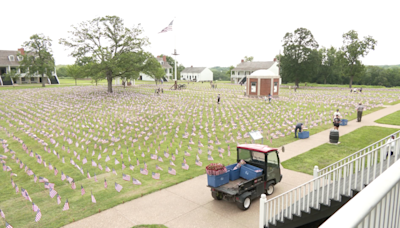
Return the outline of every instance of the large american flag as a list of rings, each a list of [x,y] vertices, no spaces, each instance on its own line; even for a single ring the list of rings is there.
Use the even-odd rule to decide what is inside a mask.
[[[116,191],[120,192],[121,191],[123,187],[119,184],[118,185],[115,181],[115,187]]]
[[[158,33],[164,33],[169,31],[173,31],[172,30],[173,21],[171,21],[169,25],[166,27],[160,32]]]

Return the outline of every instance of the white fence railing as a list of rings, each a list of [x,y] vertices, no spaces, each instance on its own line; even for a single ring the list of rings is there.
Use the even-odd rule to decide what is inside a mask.
[[[364,154],[376,148],[386,144],[387,144],[388,139],[392,136],[388,136],[384,138],[360,150],[336,162],[330,165],[319,170],[318,171],[317,175],[320,176],[324,174],[325,172],[329,172],[331,170],[335,169],[340,166],[347,163]],[[394,134],[396,139],[400,137],[400,131],[396,131],[398,132],[392,134],[393,136]],[[381,159],[383,159],[382,156]]]
[[[398,161],[394,164],[370,184],[361,192],[354,197],[334,214],[323,224],[319,228],[323,228],[352,227],[363,228],[390,227],[400,227],[400,161]]]
[[[271,199],[267,200],[265,196],[262,196],[260,202],[260,220],[259,227],[265,227],[268,223],[275,224],[277,220],[283,221],[284,216],[292,220],[294,214],[300,216],[301,211],[310,212],[311,207],[319,209],[320,204],[324,204],[329,205],[331,198],[340,201],[342,195],[352,196],[352,190],[356,190],[360,191],[368,184],[378,176],[392,164],[399,159],[400,145],[400,139],[398,136],[394,141],[395,147],[393,157],[389,155],[386,160],[386,154],[388,147],[388,143],[382,143],[373,147],[368,151],[361,153],[344,163],[326,171],[312,180],[305,183],[293,189]],[[383,157],[385,160],[381,159]]]

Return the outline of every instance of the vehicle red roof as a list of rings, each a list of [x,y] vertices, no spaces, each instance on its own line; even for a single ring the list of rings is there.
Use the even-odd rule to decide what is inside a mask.
[[[246,149],[259,152],[266,153],[273,151],[277,151],[279,149],[273,148],[272,148],[266,145],[256,144],[240,144],[242,145],[238,145],[237,148]]]

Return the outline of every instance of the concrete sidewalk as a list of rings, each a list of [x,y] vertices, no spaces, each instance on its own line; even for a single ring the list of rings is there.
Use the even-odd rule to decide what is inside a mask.
[[[70,228],[79,227],[94,227],[98,228],[103,227],[124,227],[128,228],[136,225],[145,224],[163,224],[170,228],[183,228],[194,227],[198,228],[221,227],[229,227],[234,228],[245,227],[252,228],[258,226],[259,214],[259,200],[254,200],[249,210],[245,211],[239,210],[234,203],[214,200],[211,196],[210,189],[206,187],[207,179],[206,174],[195,178],[120,205],[102,212],[70,224],[64,227]],[[280,153],[281,162],[298,155],[308,151],[329,141],[329,130],[325,130],[304,140],[298,140],[285,146],[285,153]],[[342,136],[363,126],[380,126],[385,127],[400,128],[400,126],[385,125],[374,123],[374,121],[396,111],[400,110],[400,103],[375,112],[363,117],[360,123],[355,120],[349,122],[347,126],[340,126],[340,135]],[[283,180],[275,187],[275,191],[273,195],[268,198],[274,197],[283,193],[308,181],[312,180],[312,176],[282,168]]]

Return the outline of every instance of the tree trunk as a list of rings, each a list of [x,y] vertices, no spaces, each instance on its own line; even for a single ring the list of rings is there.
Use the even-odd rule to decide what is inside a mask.
[[[97,87],[98,82],[99,81],[95,80],[96,85]]]
[[[299,87],[299,82],[297,78],[295,80],[295,86]]]
[[[45,87],[44,75],[43,73],[41,79],[42,77],[42,87]]]
[[[112,87],[112,77],[108,76],[107,78],[108,86],[108,92],[111,93],[113,92]]]
[[[326,78],[324,78],[324,84],[326,84]]]
[[[352,88],[353,77],[355,76],[350,76],[350,79],[349,88]]]
[[[75,85],[77,85],[77,79],[75,79]]]

